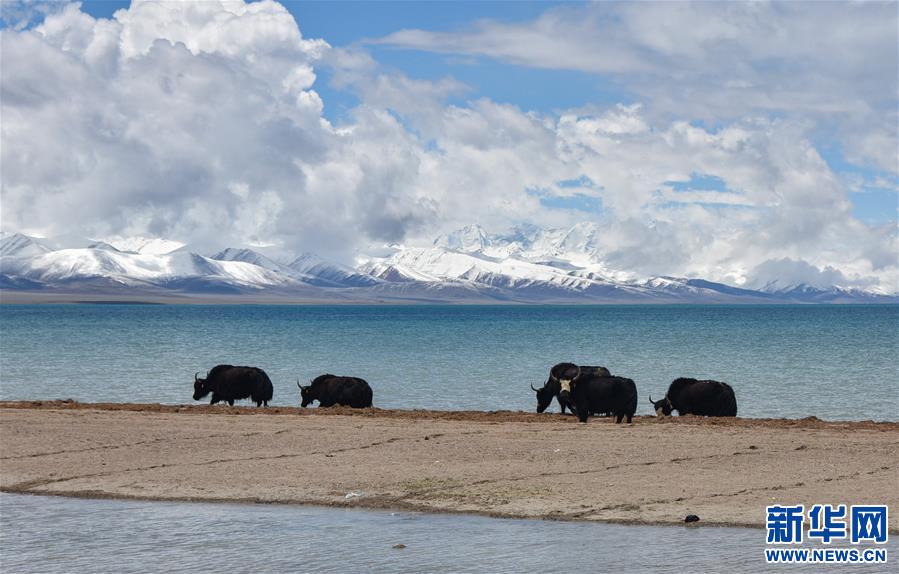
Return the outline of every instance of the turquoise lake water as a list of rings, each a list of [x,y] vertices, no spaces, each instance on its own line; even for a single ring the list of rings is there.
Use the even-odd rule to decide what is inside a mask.
[[[740,417],[816,417],[834,420],[899,420],[899,305],[648,306],[184,306],[182,305],[0,305],[0,399],[73,399],[84,401],[191,403],[193,374],[221,363],[256,365],[266,370],[275,385],[274,405],[299,405],[296,379],[304,383],[324,372],[364,377],[373,386],[375,407],[533,411],[536,402],[529,385],[541,386],[551,365],[561,361],[608,366],[613,373],[635,379],[640,396],[638,414],[649,414],[648,394],[661,398],[672,379],[682,376],[728,381],[736,390]]]

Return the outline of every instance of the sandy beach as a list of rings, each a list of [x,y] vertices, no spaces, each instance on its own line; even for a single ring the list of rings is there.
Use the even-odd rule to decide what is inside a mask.
[[[688,513],[700,516],[700,524],[763,527],[766,504],[885,503],[899,509],[899,423],[826,422],[815,419],[787,420],[672,418],[637,417],[632,425],[614,425],[610,419],[592,419],[587,425],[558,414],[322,409],[94,404],[55,402],[0,402],[0,489],[9,492],[88,497],[305,504],[484,514],[494,516],[680,525]],[[890,530],[899,529],[899,513],[890,513]]]

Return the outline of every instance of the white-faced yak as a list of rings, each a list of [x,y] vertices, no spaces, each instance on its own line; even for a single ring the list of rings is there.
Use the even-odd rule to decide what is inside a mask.
[[[737,405],[734,392],[730,385],[722,382],[710,380],[698,380],[690,378],[678,378],[672,382],[665,397],[657,402],[650,400],[658,416],[670,416],[675,409],[681,415],[689,414],[703,416],[733,417],[737,415]]]
[[[578,417],[580,422],[585,423],[590,413],[610,413],[616,417],[616,423],[621,423],[625,416],[630,424],[636,411],[637,399],[637,390],[634,381],[628,378],[615,376],[602,376],[585,373],[578,369],[572,378],[560,378],[560,402],[566,402]],[[570,370],[565,376],[571,375]]]
[[[612,376],[607,368],[600,366],[579,366],[572,363],[558,363],[550,369],[549,376],[547,380],[542,387],[538,389],[530,385],[531,389],[536,392],[537,402],[537,406],[536,413],[543,413],[555,397],[558,402],[562,413],[565,413],[566,407],[571,408],[568,404],[563,402],[559,395],[561,390],[561,380],[570,379],[574,378],[579,373],[600,376]]]

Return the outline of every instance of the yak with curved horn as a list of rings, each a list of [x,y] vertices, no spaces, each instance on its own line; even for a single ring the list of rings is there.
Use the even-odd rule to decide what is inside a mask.
[[[560,386],[559,401],[566,402],[582,423],[587,421],[588,416],[595,413],[610,413],[616,417],[616,423],[621,423],[626,416],[628,423],[632,422],[632,418],[636,411],[637,403],[637,390],[634,381],[628,378],[608,375],[596,375],[579,368],[572,372],[569,368],[565,378],[559,378]],[[572,378],[566,378],[573,374]]]
[[[234,401],[249,398],[259,406],[267,406],[273,395],[273,386],[267,374],[261,369],[255,367],[224,365],[219,365],[208,371],[206,378],[199,378],[199,371],[195,375],[193,400],[199,400],[211,393],[211,405],[223,401],[233,406]]]
[[[555,397],[559,403],[561,412],[565,413],[566,408],[571,409],[570,405],[559,399],[562,379],[575,379],[580,375],[612,376],[607,368],[600,366],[580,366],[568,362],[557,364],[550,369],[549,376],[542,388],[536,388],[530,383],[531,390],[535,392],[537,397],[537,413],[543,413]]]

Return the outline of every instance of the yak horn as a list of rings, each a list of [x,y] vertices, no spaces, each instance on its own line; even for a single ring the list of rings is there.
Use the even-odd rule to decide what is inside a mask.
[[[195,375],[195,382],[199,381],[198,380],[198,378],[199,372],[196,372]]]
[[[649,395],[649,399],[648,399],[651,404],[655,405],[655,402],[651,399],[651,395]]]
[[[537,391],[539,391],[539,389],[534,388],[532,384],[530,384],[531,389],[536,392]]]
[[[302,391],[302,386],[300,385],[299,380],[297,380],[297,384],[298,388],[300,388]]]

